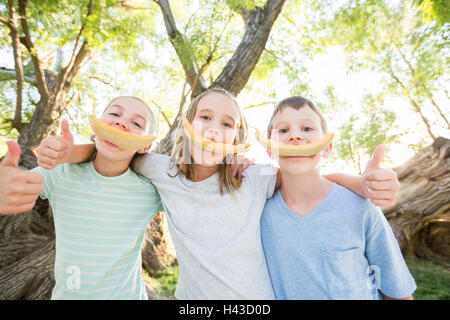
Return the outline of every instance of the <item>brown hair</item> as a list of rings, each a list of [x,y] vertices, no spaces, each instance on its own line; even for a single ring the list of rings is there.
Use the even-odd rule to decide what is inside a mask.
[[[196,177],[196,169],[193,163],[193,160],[189,150],[190,142],[184,131],[182,121],[179,122],[175,145],[172,152],[171,160],[177,167],[177,171],[172,177],[176,177],[179,173],[183,173],[188,179],[194,180]],[[216,93],[224,95],[230,98],[238,110],[237,129],[237,133],[233,144],[236,145],[248,142],[247,141],[248,126],[240,110],[237,102],[233,95],[224,89],[215,87],[207,90],[196,97],[192,100],[185,115],[188,121],[192,122],[196,113],[198,104],[202,98],[211,93]],[[227,154],[224,160],[219,166],[219,184],[220,194],[223,195],[223,186],[225,186],[230,193],[240,188],[242,181],[242,177],[240,174],[236,179],[232,173],[232,163],[234,155],[232,154]]]
[[[320,118],[321,122],[321,127],[324,134],[328,132],[327,124],[325,119],[320,110],[315,106],[313,102],[300,96],[293,96],[286,98],[279,102],[276,106],[269,123],[267,133],[268,138],[270,139],[274,119],[277,114],[287,107],[291,107],[297,110],[305,106],[309,106]]]

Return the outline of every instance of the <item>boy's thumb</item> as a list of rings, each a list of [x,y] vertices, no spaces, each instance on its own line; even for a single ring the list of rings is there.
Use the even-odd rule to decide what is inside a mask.
[[[368,162],[365,171],[376,169],[380,168],[381,161],[382,161],[385,155],[386,151],[386,149],[384,145],[378,145],[374,151],[372,157]]]
[[[7,141],[6,143],[8,147],[8,152],[4,157],[1,163],[0,162],[0,166],[5,167],[13,167],[18,168],[19,159],[20,157],[21,151],[20,147],[18,143],[14,141]]]
[[[69,123],[67,119],[63,119],[61,122],[61,132],[64,139],[72,139],[72,135],[70,131]]]

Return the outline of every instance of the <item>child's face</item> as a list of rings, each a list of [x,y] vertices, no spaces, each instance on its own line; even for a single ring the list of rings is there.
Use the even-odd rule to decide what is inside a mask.
[[[295,145],[309,143],[314,140],[320,138],[324,135],[321,125],[321,120],[318,114],[313,111],[309,106],[304,106],[298,110],[292,107],[286,107],[279,112],[274,118],[273,123],[271,137],[273,141],[281,142]],[[321,156],[327,157],[331,150],[331,142],[329,146],[317,154],[312,156],[304,156],[278,157],[278,162],[280,166],[280,170],[285,173],[294,175],[313,171],[317,168],[320,161]]]
[[[229,144],[233,144],[237,131],[237,125],[239,114],[236,106],[230,97],[219,93],[211,93],[204,96],[198,103],[195,115],[192,124],[196,131],[202,134],[204,138],[217,142]],[[191,143],[190,151],[195,163],[207,166],[214,166],[223,162],[225,155],[221,153],[216,153],[205,150]]]
[[[150,110],[141,102],[139,100],[127,97],[122,97],[114,100],[107,108],[102,115],[101,119],[109,125],[118,129],[124,131],[139,135],[145,135],[149,134],[151,122]],[[137,150],[129,150],[121,149],[111,143],[95,137],[94,140],[98,152],[107,158],[116,161],[132,158],[136,152],[140,153],[144,153],[148,151],[149,147]]]

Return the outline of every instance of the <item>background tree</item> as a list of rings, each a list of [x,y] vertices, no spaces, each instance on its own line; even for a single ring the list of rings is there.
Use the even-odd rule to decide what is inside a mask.
[[[369,0],[365,1],[351,1],[352,5],[345,3],[336,9],[334,16],[327,21],[332,43],[344,45],[349,55],[349,66],[351,70],[359,70],[363,68],[368,68],[378,71],[383,75],[383,95],[395,95],[404,97],[410,104],[413,110],[417,113],[429,136],[429,141],[435,139],[436,135],[433,129],[439,127],[450,130],[450,124],[448,116],[449,111],[446,106],[448,102],[448,96],[438,100],[438,96],[443,97],[448,85],[448,64],[450,60],[448,36],[446,36],[448,25],[440,26],[433,22],[429,23],[423,23],[419,10],[412,5],[411,1],[400,1],[394,4],[388,1],[380,1]]]
[[[0,78],[3,91],[8,88],[15,88],[15,98],[2,95],[1,116],[2,131],[17,137],[22,150],[21,158],[19,163],[22,167],[29,168],[36,166],[36,160],[32,150],[46,136],[55,132],[61,116],[78,95],[73,85],[81,70],[106,41],[111,41],[110,45],[125,54],[132,49],[135,36],[132,31],[137,25],[141,25],[143,15],[120,15],[125,10],[114,1],[105,1],[93,0],[64,2],[51,0],[45,1],[10,0],[0,2],[0,19],[3,35],[10,34],[0,44],[2,49],[9,45],[12,49],[14,60],[14,69],[0,68]],[[52,218],[46,201],[39,200],[34,210],[28,214],[0,217],[0,238],[1,246],[0,263],[1,277],[0,297],[5,299],[34,298],[49,298],[53,284],[54,242],[54,230]],[[151,15],[147,15],[144,21],[151,21]]]
[[[15,16],[15,4],[13,0],[4,5],[2,22],[9,28],[14,55],[15,70],[2,69],[2,80],[10,80],[13,75],[16,80],[16,106],[13,118],[2,118],[6,130],[16,129],[22,150],[21,165],[31,169],[37,162],[31,150],[48,134],[56,130],[61,114],[77,96],[76,91],[69,96],[72,82],[96,47],[99,51],[107,42],[109,47],[118,44],[114,51],[126,56],[132,50],[139,52],[133,41],[146,31],[141,25],[151,8],[150,3],[140,6],[128,1],[107,1],[92,0],[68,3],[57,1],[36,2],[18,1],[20,17]],[[185,34],[178,31],[175,19],[168,1],[154,1],[160,7],[168,36],[183,68],[192,97],[211,86],[220,86],[237,95],[246,84],[263,50],[271,29],[284,4],[282,0],[254,1],[229,1],[224,5],[219,1],[212,3],[204,2],[212,11],[209,20],[199,19],[203,24],[186,22]],[[2,217],[2,242],[6,244],[0,263],[1,277],[0,297],[8,299],[27,298],[48,298],[51,292],[54,255],[54,235],[51,216],[47,212],[48,205],[39,201],[33,213],[6,217]],[[158,245],[162,235],[162,221],[157,217],[147,229],[147,241],[143,249],[144,262],[151,268],[161,268],[158,254],[161,249]],[[73,49],[67,64],[59,63],[55,72],[45,68],[40,52],[50,47],[53,41],[61,47],[71,44]],[[217,49],[223,38],[227,22],[237,15],[242,17],[245,28],[240,42],[234,50]],[[22,119],[22,99],[25,76],[30,77],[30,84],[36,87],[38,100],[30,110],[30,118]],[[30,72],[20,72],[26,69],[20,58],[24,60],[26,66],[27,56],[21,51],[20,38],[30,58],[33,67]],[[217,59],[225,57],[231,55],[222,70],[208,67]],[[67,20],[74,14],[81,18],[77,26],[67,31]],[[172,131],[180,115],[187,96],[184,90],[176,119],[171,123]],[[207,71],[211,80],[208,86],[203,77]],[[218,29],[217,23],[224,23],[225,29]],[[51,21],[47,18],[51,15],[58,18]],[[170,149],[170,142],[166,149],[159,149],[166,152]],[[19,18],[22,29],[17,27]],[[195,14],[188,19],[195,20]]]

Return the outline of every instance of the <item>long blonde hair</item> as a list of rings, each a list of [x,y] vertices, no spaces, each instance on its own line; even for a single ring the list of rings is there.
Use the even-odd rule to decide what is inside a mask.
[[[183,173],[188,179],[195,180],[197,174],[190,151],[190,141],[183,128],[182,120],[180,121],[175,140],[175,145],[172,152],[171,159],[174,164],[177,165],[177,172],[173,177],[177,176],[179,173]],[[188,121],[192,122],[196,113],[198,104],[201,99],[207,95],[213,93],[223,94],[231,99],[238,110],[237,129],[237,133],[233,142],[234,145],[246,143],[248,138],[248,128],[247,123],[240,110],[237,102],[233,95],[226,90],[221,88],[212,88],[202,93],[192,100],[185,115]],[[242,181],[242,176],[240,173],[237,178],[233,176],[232,172],[233,154],[227,154],[223,161],[219,166],[219,186],[220,194],[223,195],[223,186],[225,186],[230,193],[240,188]]]

